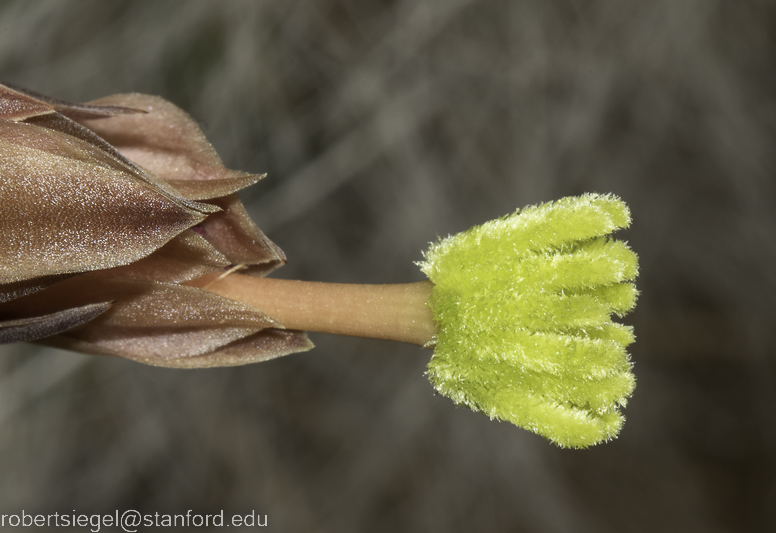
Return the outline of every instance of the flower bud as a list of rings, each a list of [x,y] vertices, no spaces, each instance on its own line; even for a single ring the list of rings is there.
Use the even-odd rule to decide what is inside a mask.
[[[136,94],[116,95],[86,104],[72,104],[6,85],[0,85],[0,292],[0,343],[30,341],[94,354],[119,356],[163,367],[202,367],[244,364],[309,349],[312,345],[302,332],[288,330],[256,308],[183,284],[203,275],[242,264],[248,274],[261,276],[286,262],[283,252],[255,226],[235,193],[264,177],[226,169],[194,120],[183,111],[159,97]]]

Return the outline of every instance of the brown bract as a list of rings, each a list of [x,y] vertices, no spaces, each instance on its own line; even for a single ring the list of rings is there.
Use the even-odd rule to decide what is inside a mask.
[[[286,262],[283,252],[255,226],[235,193],[264,177],[226,169],[194,120],[183,111],[160,97],[137,94],[114,95],[86,104],[72,104],[6,85],[0,87],[0,343],[31,341],[88,353],[123,357],[158,366],[194,368],[246,364],[312,348],[304,332],[288,330],[256,308],[183,284],[208,273],[243,264],[245,273],[262,276]]]

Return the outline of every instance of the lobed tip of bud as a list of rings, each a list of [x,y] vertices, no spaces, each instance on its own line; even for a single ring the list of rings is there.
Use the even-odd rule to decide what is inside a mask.
[[[634,339],[632,328],[611,321],[612,315],[622,316],[633,308],[638,294],[633,283],[638,271],[637,257],[624,242],[608,238],[609,233],[629,226],[631,219],[627,206],[615,195],[587,194],[529,207],[432,244],[419,266],[435,285],[429,303],[439,330],[427,375],[439,393],[496,419],[506,420],[545,437],[562,447],[582,448],[616,437],[624,420],[620,410],[634,390],[635,380],[626,348]]]

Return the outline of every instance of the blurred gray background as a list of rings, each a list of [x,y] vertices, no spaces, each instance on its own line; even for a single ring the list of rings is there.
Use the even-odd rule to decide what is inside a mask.
[[[316,350],[248,367],[193,371],[169,370],[24,345],[0,346],[0,512],[110,512],[117,508],[166,513],[185,511],[268,514],[270,530],[292,532],[460,532],[726,532],[770,530],[776,522],[776,367],[774,356],[776,228],[776,1],[675,0],[629,1],[513,0],[23,1],[1,0],[0,5],[0,79],[60,98],[83,101],[113,93],[136,91],[162,95],[193,114],[229,167],[270,175],[242,196],[258,224],[290,257],[277,276],[337,282],[407,282],[423,279],[414,265],[429,242],[529,204],[588,191],[617,193],[633,208],[634,226],[621,234],[641,256],[640,302],[626,322],[634,325],[638,339],[632,350],[638,382],[620,439],[585,451],[562,450],[515,426],[494,422],[435,395],[423,374],[430,352],[407,345],[313,334]]]

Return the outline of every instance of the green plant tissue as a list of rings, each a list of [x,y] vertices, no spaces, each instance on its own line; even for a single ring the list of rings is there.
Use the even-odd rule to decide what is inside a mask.
[[[628,207],[614,195],[585,194],[527,208],[432,244],[419,265],[435,286],[429,303],[439,330],[428,372],[429,379],[439,393],[494,418],[508,421],[545,437],[562,447],[582,448],[616,437],[625,419],[620,411],[635,388],[635,380],[626,347],[635,340],[631,327],[612,322],[612,315],[622,316],[633,308],[638,294],[632,282],[638,271],[637,256],[624,242],[609,238],[607,234],[631,224]]]

